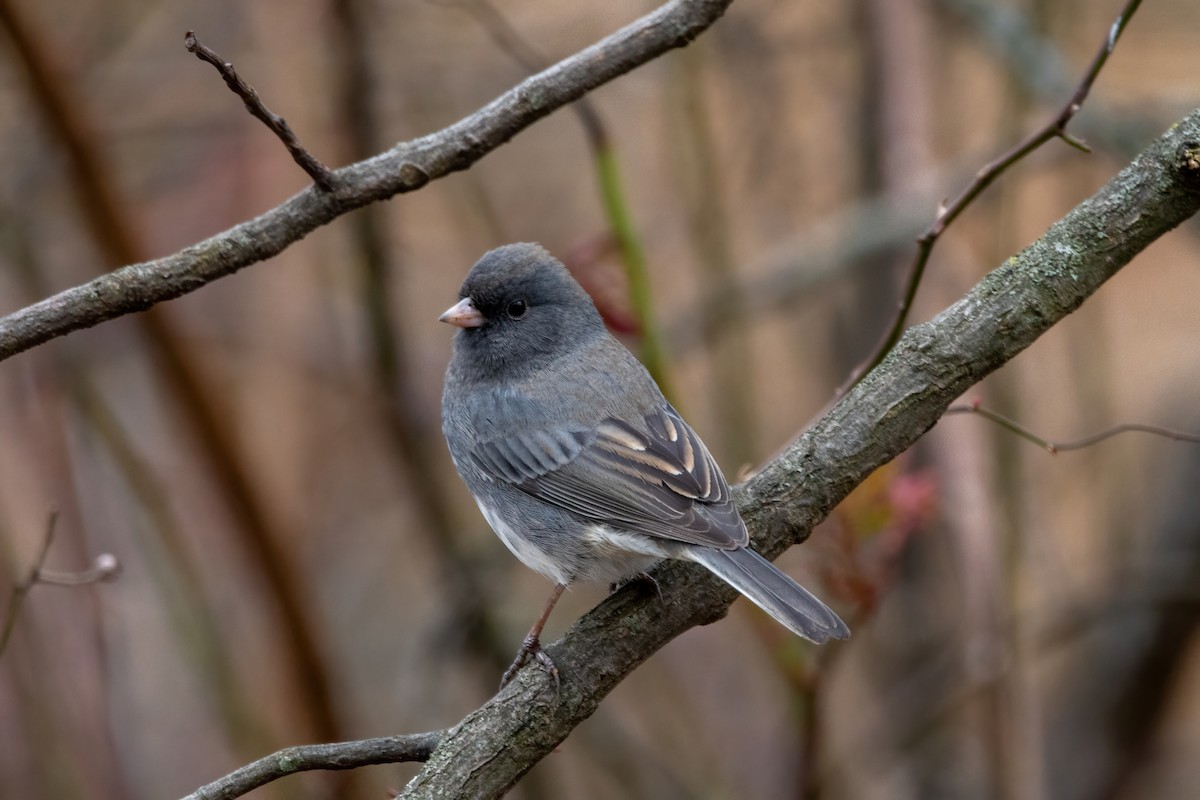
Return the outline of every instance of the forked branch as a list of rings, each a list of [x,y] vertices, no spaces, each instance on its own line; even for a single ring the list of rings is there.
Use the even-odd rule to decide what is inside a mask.
[[[917,248],[896,313],[872,355],[852,371],[846,382],[834,393],[838,398],[879,364],[900,338],[934,247],[943,233],[977,197],[1008,169],[1052,139],[1058,138],[1078,149],[1090,153],[1090,147],[1067,131],[1067,126],[1081,108],[1096,80],[1133,15],[1141,4],[1141,0],[1127,0],[1072,95],[1051,120],[979,170],[971,182],[955,197],[941,206],[934,221],[917,240]]]

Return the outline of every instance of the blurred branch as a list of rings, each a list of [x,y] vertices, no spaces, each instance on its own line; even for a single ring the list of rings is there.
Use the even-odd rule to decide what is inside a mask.
[[[248,111],[267,126],[282,142],[298,165],[309,175],[322,191],[332,191],[334,178],[333,173],[301,144],[285,119],[267,109],[257,92],[239,76],[231,64],[214,51],[200,42],[191,30],[185,34],[185,46],[187,50],[215,67],[231,91],[240,97]]]
[[[793,313],[797,303],[830,282],[850,278],[870,266],[877,257],[892,252],[898,244],[910,243],[929,218],[923,208],[936,201],[936,194],[927,187],[965,179],[977,170],[975,156],[961,156],[948,166],[930,170],[912,185],[862,200],[797,230],[756,261],[741,270],[737,286],[723,285],[697,308],[688,308],[670,321],[665,330],[668,349],[677,357],[749,320],[758,320],[774,314]],[[726,291],[741,294],[741,303],[733,309],[720,299]]]
[[[270,743],[259,708],[242,683],[233,662],[234,652],[223,639],[217,611],[204,590],[204,583],[168,501],[166,481],[139,452],[130,432],[84,369],[68,357],[60,367],[69,384],[73,403],[103,444],[147,519],[146,526],[136,522],[131,529],[139,541],[139,553],[146,561],[143,575],[154,582],[158,601],[170,621],[172,631],[186,654],[185,662],[210,693],[208,698],[236,754],[247,757],[265,750]]]
[[[306,745],[285,748],[243,767],[187,796],[184,800],[232,800],[268,783],[299,772],[317,770],[347,770],[364,766],[418,761],[425,761],[444,735],[441,730],[427,733],[402,735],[330,744]]]
[[[1121,656],[1133,661],[1154,660],[1153,648],[1129,647],[1128,624],[1147,617],[1172,618],[1199,619],[1200,599],[1193,576],[1181,585],[1180,576],[1189,576],[1195,563],[1178,570],[1179,560],[1172,555],[1167,566],[1155,561],[1144,575],[1115,575],[1123,591],[1113,592],[1108,585],[1101,589],[1102,597],[1090,601],[1085,597],[1054,611],[1051,619],[1036,626],[1029,639],[1040,657],[1075,657],[1089,668],[1066,679],[1074,683],[1078,674],[1093,674],[1095,665],[1103,663],[1090,654],[1086,639],[1109,636],[1120,641]],[[892,690],[898,695],[918,695],[922,713],[907,717],[892,753],[909,754],[917,744],[966,708],[972,702],[995,687],[1014,667],[1010,658],[990,658],[987,668],[965,676],[958,670],[962,655],[952,648],[931,651],[923,663]],[[1060,707],[1068,714],[1081,710],[1093,717],[1099,705],[1093,699],[1080,703],[1060,700]],[[1149,680],[1124,686],[1133,690],[1146,689],[1157,694],[1164,688],[1161,673],[1155,672]],[[1112,695],[1113,680],[1092,679],[1092,686],[1102,692],[1106,703],[1118,704],[1120,700]],[[1073,781],[1093,776],[1088,770],[1073,770],[1069,776],[1055,770],[1050,776]],[[1116,752],[1123,767],[1131,748],[1112,749],[1103,766],[1113,773],[1111,755]],[[1051,746],[1078,742],[1078,731],[1070,735],[1051,737]],[[1177,653],[1188,649],[1191,631],[1181,639],[1171,640],[1171,648]],[[1189,542],[1175,551],[1159,549],[1193,558],[1200,551]],[[849,750],[878,747],[876,743],[866,740],[843,749]],[[943,686],[938,702],[931,702],[930,685]],[[1083,656],[1070,656],[1069,645],[1085,652]],[[1092,719],[1087,733],[1101,732]],[[889,697],[884,702],[890,709],[897,701]],[[1076,796],[1094,798],[1096,793],[1085,793]],[[1107,731],[1124,735],[1126,731]]]
[[[974,200],[1006,170],[1050,140],[1057,138],[1085,152],[1091,152],[1086,144],[1067,132],[1066,126],[1082,107],[1095,81],[1132,16],[1140,5],[1142,0],[1127,0],[1071,97],[1050,121],[1000,156],[980,169],[974,179],[952,200],[940,207],[936,219],[918,240],[918,248],[895,316],[874,353],[850,374],[846,382],[836,391],[835,396],[840,397],[866,374],[879,365],[901,336],[931,253],[940,236]]]
[[[937,80],[931,64],[934,49],[929,25],[930,11],[924,3],[895,2],[891,0],[854,0],[849,4],[856,53],[861,64],[857,77],[856,99],[846,121],[853,147],[849,172],[854,177],[856,197],[873,197],[908,186],[926,175],[934,161],[931,151],[933,115],[932,102]],[[872,257],[862,268],[869,274],[846,282],[841,302],[854,309],[854,314],[835,314],[825,321],[829,364],[840,374],[847,375],[878,342],[884,327],[894,314],[896,295],[903,277],[899,265],[911,251],[913,237],[929,223],[927,210],[908,237],[891,249]],[[978,168],[979,160],[971,161],[972,172]],[[926,209],[942,198],[936,196]]]
[[[49,517],[41,547],[26,577],[16,582],[13,588],[0,632],[0,656],[2,656],[10,640],[18,615],[26,596],[33,587],[38,584],[74,587],[98,582],[115,580],[120,571],[120,563],[113,554],[104,553],[96,557],[93,567],[79,572],[50,571],[43,568],[52,544],[58,515],[53,511]]]
[[[668,347],[677,357],[705,343],[717,339],[746,320],[793,311],[796,303],[822,285],[863,269],[875,257],[891,251],[900,243],[911,243],[914,234],[928,218],[919,208],[932,197],[930,192],[916,192],[908,188],[860,202],[807,226],[774,247],[760,261],[739,271],[738,286],[717,286],[709,298],[702,298],[700,308],[689,308],[675,317],[666,327]],[[740,303],[732,309],[721,300],[726,290],[740,295]],[[961,174],[963,170],[954,169],[942,174]]]
[[[146,559],[145,574],[155,582],[158,598],[170,619],[178,640],[188,653],[186,663],[211,689],[216,708],[237,754],[249,756],[267,750],[267,739],[253,703],[246,699],[231,660],[231,651],[223,645],[215,611],[203,592],[203,583],[166,496],[166,486],[153,467],[142,458],[128,429],[77,358],[73,348],[60,348],[50,358],[64,383],[69,387],[70,400],[89,428],[97,434],[140,507],[148,516],[148,525],[135,524],[130,528],[140,541],[139,551]],[[47,293],[44,267],[38,252],[26,235],[27,221],[14,207],[0,204],[0,246],[31,297]]]
[[[262,503],[240,454],[237,436],[217,398],[169,317],[156,308],[138,319],[145,340],[157,358],[160,376],[194,431],[194,439],[223,498],[239,524],[242,540],[279,609],[282,633],[291,666],[296,670],[303,711],[310,716],[312,734],[327,740],[341,738],[333,704],[330,678],[309,621],[306,598],[277,524]],[[107,261],[114,266],[141,260],[146,252],[126,205],[118,195],[83,101],[53,69],[52,48],[39,37],[11,0],[0,0],[0,24],[5,28],[28,75],[34,99],[69,158],[72,179],[85,220]],[[110,318],[154,305],[128,269],[118,270],[40,304],[72,318],[88,307]],[[70,291],[81,292],[81,305],[73,308],[60,302]],[[177,280],[199,287],[192,278],[181,276]],[[20,345],[11,354],[28,348]],[[109,291],[97,290],[103,284]]]
[[[1170,129],[1094,195],[1083,202],[1034,243],[989,274],[963,298],[929,322],[909,328],[883,363],[737,493],[740,507],[757,549],[770,557],[806,537],[811,528],[869,474],[907,448],[935,423],[952,402],[983,376],[1002,366],[1075,309],[1151,242],[1200,210],[1200,112],[1199,108]],[[734,593],[692,565],[674,562],[654,572],[662,597],[619,591],[579,620],[548,650],[561,672],[561,692],[556,698],[548,678],[539,670],[523,670],[505,690],[449,731],[420,774],[406,788],[401,797],[498,797],[569,734],[629,672],[678,634],[695,625],[713,622],[726,612]]]
[[[85,570],[74,572],[53,571],[42,569],[37,570],[33,582],[42,584],[69,587],[76,587],[98,582],[106,582],[115,580],[119,575],[122,567],[115,556],[109,553],[102,553],[95,558],[93,566]]]
[[[1075,440],[1064,442],[1053,442],[1042,437],[1013,420],[982,406],[977,399],[969,403],[951,406],[946,410],[945,415],[970,413],[979,415],[991,421],[1046,450],[1052,454],[1086,448],[1123,433],[1130,432],[1140,432],[1174,440],[1200,444],[1200,434],[1181,431],[1159,426],[1135,423],[1125,423],[1116,425],[1094,434]]]
[[[720,17],[732,0],[672,0],[617,32],[528,79],[469,116],[436,133],[396,145],[382,154],[335,171],[337,187],[330,193],[309,188],[262,215],[166,257],[126,267],[0,318],[0,361],[57,337],[185,295],[254,263],[270,258],[313,231],[351,210],[402,193],[415,191],[434,180],[467,168],[535,122],[594,89],[672,49],[686,45]]]
[[[825,747],[830,743],[821,735],[825,721],[825,701],[828,695],[822,691],[825,676],[832,674],[832,663],[839,653],[845,652],[842,645],[827,648],[810,648],[814,662],[803,675],[798,675],[795,670],[780,669],[780,673],[793,685],[793,702],[799,705],[797,711],[802,737],[802,758],[800,780],[800,796],[802,800],[819,800],[825,787],[826,774],[821,768]]]
[[[671,386],[661,334],[655,315],[646,257],[634,224],[621,179],[618,160],[610,141],[594,153],[595,165],[605,211],[622,256],[629,287],[631,306],[639,325],[639,353],[644,364],[667,398],[678,401]]]
[[[403,275],[402,265],[388,239],[390,228],[380,204],[367,205],[350,217],[361,273],[360,298],[372,354],[373,379],[383,403],[383,418],[422,522],[414,528],[424,538],[437,559],[440,593],[439,607],[444,610],[443,629],[455,636],[455,645],[465,648],[488,692],[495,688],[495,677],[512,662],[512,645],[503,639],[486,591],[463,555],[462,527],[456,520],[454,502],[438,465],[442,450],[440,437],[431,442],[432,429],[413,389],[417,383],[404,326],[398,323],[390,302],[396,280]],[[354,161],[365,158],[378,148],[379,126],[372,96],[374,81],[366,35],[371,21],[363,16],[363,0],[334,0],[332,6],[336,23],[337,49],[345,66],[336,73],[344,76],[338,91]]]
[[[672,83],[678,94],[679,113],[670,136],[687,216],[688,240],[695,261],[699,266],[699,295],[705,299],[702,309],[721,308],[719,313],[742,317],[743,299],[737,279],[729,218],[724,200],[729,194],[724,185],[722,164],[707,99],[706,47],[700,46],[685,52],[677,62]],[[760,457],[757,446],[753,396],[755,357],[747,327],[741,326],[731,329],[727,337],[705,341],[711,356],[710,386],[716,412],[716,427],[719,434],[719,457],[740,468]]]
[[[1053,764],[1089,764],[1089,770],[1049,770],[1046,794],[1059,800],[1117,800],[1145,795],[1148,786],[1162,786],[1161,796],[1170,796],[1168,744],[1188,701],[1200,624],[1200,519],[1197,515],[1196,487],[1200,482],[1200,448],[1177,449],[1172,459],[1155,470],[1153,513],[1139,518],[1136,540],[1115,564],[1112,576],[1098,585],[1055,634],[1082,635],[1076,645],[1057,658],[1065,677],[1049,694],[1047,761]]]
[[[458,5],[472,15],[498,46],[518,64],[531,73],[537,73],[545,69],[551,62],[536,46],[523,36],[495,6],[487,0],[453,0],[446,5]],[[607,130],[595,105],[586,94],[570,105],[584,130],[589,145],[594,152],[606,148],[610,139]]]
[[[26,595],[37,581],[38,577],[47,557],[53,541],[54,530],[57,520],[57,512],[51,512],[41,547],[27,576],[23,579],[17,581],[13,587],[5,616],[3,627],[0,633],[0,655],[2,655],[7,646],[18,615]]]

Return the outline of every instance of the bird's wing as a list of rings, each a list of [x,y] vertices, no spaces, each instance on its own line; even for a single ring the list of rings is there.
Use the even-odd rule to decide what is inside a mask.
[[[645,417],[643,429],[611,417],[589,430],[525,431],[475,445],[472,460],[492,479],[512,484],[532,496],[583,517],[625,531],[718,548],[731,548],[747,543],[747,533],[731,499],[729,486],[704,444],[672,407],[665,403]]]

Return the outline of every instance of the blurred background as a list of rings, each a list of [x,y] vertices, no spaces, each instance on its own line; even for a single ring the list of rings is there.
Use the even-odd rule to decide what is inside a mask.
[[[1047,119],[1067,99],[1119,9],[1116,0],[741,0],[701,39],[593,93],[584,117],[564,108],[465,172],[335,221],[277,257],[157,309],[69,336],[0,364],[0,609],[35,561],[57,513],[46,569],[81,572],[109,553],[123,566],[114,582],[31,587],[0,659],[0,798],[174,798],[280,746],[444,728],[487,700],[551,587],[503,549],[454,475],[440,435],[439,401],[452,330],[437,322],[473,261],[505,241],[538,240],[566,261],[631,348],[646,355],[733,480],[770,458],[820,411],[889,321],[916,236],[976,169]],[[687,632],[636,672],[512,793],[518,798],[1184,798],[1200,783],[1200,654],[1195,647],[1200,560],[1200,447],[1135,433],[1055,456],[976,416],[947,417],[911,451],[879,471],[780,564],[833,605],[855,630],[848,643],[812,649],[741,600],[723,623]],[[518,82],[540,61],[565,57],[654,7],[646,0],[579,5],[536,0],[98,1],[0,0],[0,313],[7,313],[118,266],[171,253],[272,207],[309,183],[281,146],[181,41],[189,28],[234,65],[319,158],[336,167],[454,122]],[[1126,421],[1200,431],[1200,227],[1195,220],[1151,247],[1090,302],[970,394],[1050,439],[1071,440]],[[1172,122],[1200,104],[1200,3],[1149,0],[1136,16],[1071,129],[1094,147],[1090,156],[1054,141],[1006,175],[940,241],[912,319],[927,320],[1103,183]],[[290,778],[252,797],[385,797],[418,769],[402,765]],[[557,608],[551,639],[604,596],[605,587],[578,587]]]

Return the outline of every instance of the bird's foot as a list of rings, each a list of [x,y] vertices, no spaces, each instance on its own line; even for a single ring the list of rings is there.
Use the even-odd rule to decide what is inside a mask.
[[[549,676],[553,680],[556,697],[559,693],[561,687],[559,671],[549,656],[542,648],[538,637],[532,634],[526,636],[516,658],[503,674],[500,684],[500,690],[504,689],[516,675],[520,669],[532,656],[538,664]]]

